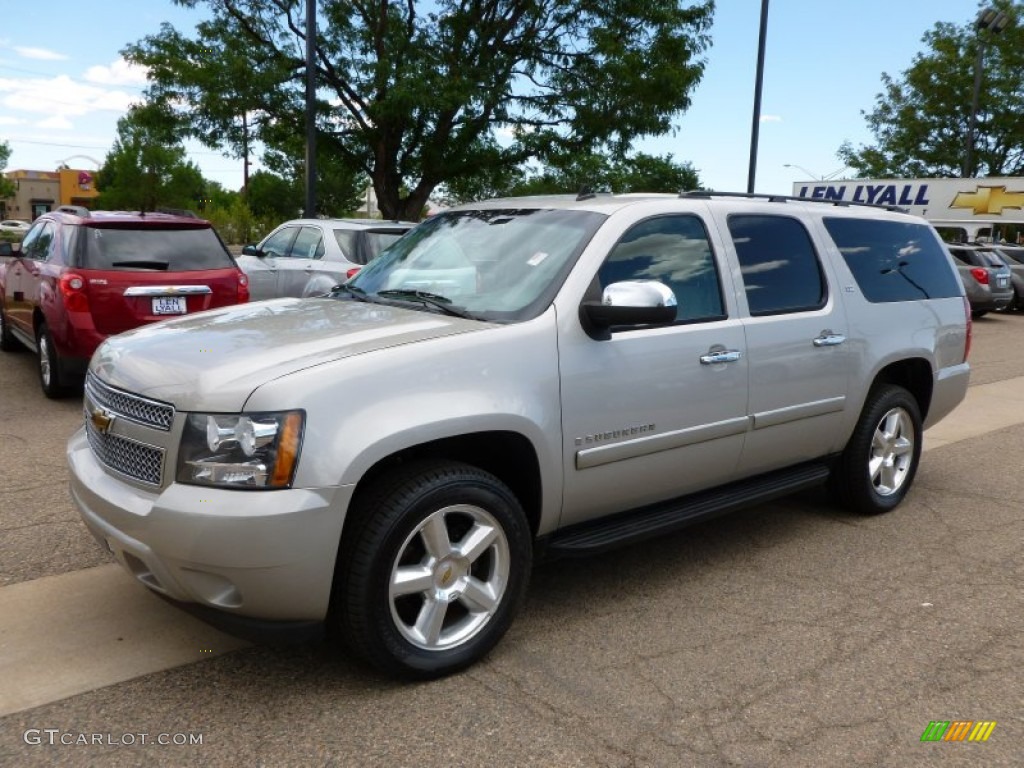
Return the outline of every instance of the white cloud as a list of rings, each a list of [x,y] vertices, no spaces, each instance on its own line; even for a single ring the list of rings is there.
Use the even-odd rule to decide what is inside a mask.
[[[146,85],[148,68],[129,63],[122,56],[107,66],[92,66],[84,73],[84,79],[92,83],[103,85]]]
[[[54,61],[62,60],[66,60],[68,56],[47,49],[23,46],[14,46],[14,50],[21,56],[28,59]]]
[[[760,117],[760,122],[782,122],[783,120],[781,116],[777,115],[772,115],[762,114]]]
[[[39,128],[45,129],[68,130],[73,130],[74,124],[63,115],[54,115],[35,124]]]
[[[140,95],[77,82],[65,75],[51,78],[0,79],[0,104],[9,110],[39,114],[55,117],[79,116],[99,111],[123,112],[131,104],[141,99]]]
[[[0,125],[19,125],[28,122],[22,119],[6,116],[0,116]]]

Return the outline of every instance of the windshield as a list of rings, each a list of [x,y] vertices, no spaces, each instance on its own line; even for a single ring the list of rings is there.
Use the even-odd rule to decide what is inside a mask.
[[[358,273],[348,284],[365,297],[380,296],[416,303],[438,310],[437,301],[454,306],[474,317],[508,323],[535,317],[549,305],[573,263],[605,218],[598,213],[570,210],[526,209],[494,209],[443,213],[427,221],[393,244],[377,259]]]

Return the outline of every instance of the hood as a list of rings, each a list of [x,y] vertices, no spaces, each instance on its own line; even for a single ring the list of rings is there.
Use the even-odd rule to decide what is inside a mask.
[[[106,339],[93,356],[89,369],[112,386],[171,403],[181,410],[238,411],[254,389],[270,380],[307,368],[350,356],[444,336],[493,328],[487,323],[428,312],[354,301],[310,298],[269,300],[212,311],[158,323]]]

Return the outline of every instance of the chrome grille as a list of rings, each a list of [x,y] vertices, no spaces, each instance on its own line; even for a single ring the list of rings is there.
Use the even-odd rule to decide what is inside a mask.
[[[121,436],[101,433],[97,430],[86,411],[85,418],[86,433],[93,452],[99,461],[114,471],[144,483],[156,486],[160,485],[164,460],[164,449],[144,444]]]
[[[174,415],[174,407],[169,404],[151,400],[115,389],[105,384],[90,372],[86,380],[86,392],[91,400],[117,415],[130,420],[165,431],[170,429]]]

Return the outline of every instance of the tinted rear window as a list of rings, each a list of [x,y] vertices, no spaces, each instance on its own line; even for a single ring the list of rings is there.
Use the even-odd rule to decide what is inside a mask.
[[[212,228],[191,228],[165,229],[154,227],[134,229],[127,228],[81,227],[81,266],[88,269],[111,270],[183,271],[223,269],[234,265]]]
[[[962,294],[961,284],[957,275],[949,266],[943,247],[927,225],[892,221],[825,217],[824,224],[841,253],[866,299],[875,303],[956,297]]]

